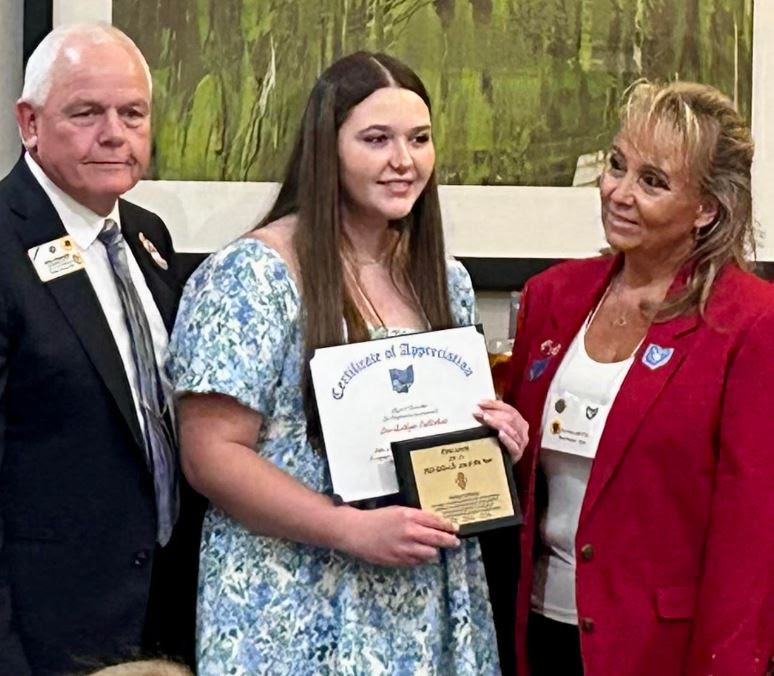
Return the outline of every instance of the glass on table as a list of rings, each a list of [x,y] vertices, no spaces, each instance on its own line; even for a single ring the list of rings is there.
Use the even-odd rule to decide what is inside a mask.
[[[496,396],[500,399],[503,397],[507,378],[510,358],[512,353],[513,339],[499,338],[487,340],[487,350],[489,359],[489,363],[492,374]]]

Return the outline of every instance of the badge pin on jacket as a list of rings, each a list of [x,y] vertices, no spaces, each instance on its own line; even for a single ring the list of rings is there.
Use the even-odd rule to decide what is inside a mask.
[[[168,270],[169,265],[166,260],[162,257],[153,243],[141,232],[139,234],[139,239],[143,247],[150,255],[153,261],[163,270]]]
[[[654,343],[650,343],[647,347],[644,353],[641,362],[652,371],[663,366],[669,362],[674,353],[674,348],[669,347],[669,348],[660,346]]]

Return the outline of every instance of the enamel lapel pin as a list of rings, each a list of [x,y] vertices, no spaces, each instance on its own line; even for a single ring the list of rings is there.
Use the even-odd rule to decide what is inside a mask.
[[[669,347],[669,348],[660,346],[654,343],[650,343],[647,347],[642,358],[642,363],[651,370],[657,369],[669,362],[674,352],[674,348]]]
[[[561,344],[557,343],[549,339],[542,342],[540,346],[540,352],[544,357],[532,361],[529,366],[527,376],[529,381],[533,381],[539,378],[546,369],[551,359],[557,355],[561,349]]]
[[[153,243],[140,232],[139,235],[139,239],[143,247],[150,255],[153,261],[163,270],[168,270],[168,263],[160,254]]]

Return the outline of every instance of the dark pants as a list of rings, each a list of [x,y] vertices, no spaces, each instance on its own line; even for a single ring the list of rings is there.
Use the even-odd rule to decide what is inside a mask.
[[[163,548],[157,547],[154,559],[149,600],[145,625],[143,656],[166,658],[186,663],[191,669],[195,669],[195,625],[199,548],[203,518],[207,505],[207,500],[192,489],[185,480],[180,481],[180,514],[169,543]]]
[[[516,590],[519,573],[519,535],[521,526],[514,526],[483,533],[479,537],[490,595],[490,599],[496,632],[502,676],[516,676],[515,650],[515,622]]]
[[[581,657],[578,626],[555,621],[536,613],[531,613],[529,617],[528,630],[528,648],[531,676],[583,676],[583,667]]]

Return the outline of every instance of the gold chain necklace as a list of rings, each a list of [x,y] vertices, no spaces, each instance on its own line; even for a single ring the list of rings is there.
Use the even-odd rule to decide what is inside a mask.
[[[361,268],[376,265],[380,265],[384,263],[391,251],[389,248],[376,258],[359,258],[352,255],[346,255],[348,262],[354,267]]]
[[[346,254],[342,252],[342,258],[345,270],[348,274],[355,288],[365,303],[372,316],[379,322],[379,328],[386,330],[386,325],[361,283],[359,273],[354,264],[352,259]],[[426,329],[430,329],[431,325],[417,294],[413,284],[405,274],[401,276],[405,281],[409,291],[415,308],[423,320]]]
[[[612,290],[613,293],[612,297],[620,305],[622,305],[620,287],[620,275],[616,275],[616,276],[606,290],[601,304],[602,305]],[[618,316],[610,320],[611,325],[617,328],[622,328],[628,326],[627,312],[626,314],[625,308]]]
[[[621,289],[622,285],[620,272],[611,282],[606,291],[600,304],[600,308],[609,294],[623,308],[618,312],[618,316],[610,319],[610,323],[613,327],[620,328],[628,326],[630,321],[629,314],[623,299]],[[647,305],[658,305],[658,303],[651,303],[648,301],[641,301],[638,310],[640,317],[648,320],[649,324],[653,316],[648,314]]]
[[[344,267],[350,278],[355,288],[365,303],[372,316],[379,322],[379,327],[383,329],[387,328],[382,318],[376,309],[373,303],[360,282],[359,273],[355,268],[355,265],[348,255],[342,253],[342,259],[344,262]]]

